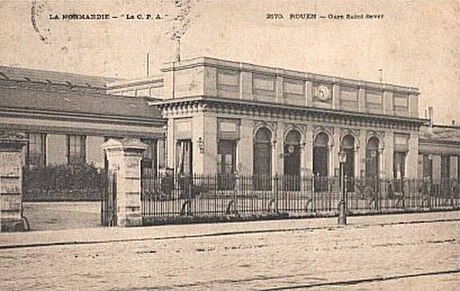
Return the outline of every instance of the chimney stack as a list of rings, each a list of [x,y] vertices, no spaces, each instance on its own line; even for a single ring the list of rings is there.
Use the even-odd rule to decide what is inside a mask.
[[[428,110],[429,126],[432,127],[433,127],[433,108],[431,105],[429,108],[428,106]]]
[[[454,120],[452,120],[452,125],[455,126],[456,125],[456,121]]]

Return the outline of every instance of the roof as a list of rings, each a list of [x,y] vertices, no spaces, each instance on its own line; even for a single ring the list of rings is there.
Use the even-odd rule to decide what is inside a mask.
[[[420,133],[420,140],[427,140],[432,142],[449,143],[456,143],[460,144],[460,126],[439,126],[435,125],[432,127],[422,127]]]
[[[118,79],[102,77],[60,72],[40,70],[20,68],[14,67],[0,66],[0,79],[23,81],[29,81],[69,85],[87,87],[105,88],[107,83],[115,81]]]
[[[42,111],[50,111],[60,113],[72,113],[89,114],[122,117],[132,118],[155,119],[161,119],[161,112],[156,108],[148,105],[146,98],[136,97],[125,97],[112,95],[73,91],[57,91],[35,90],[19,88],[0,88],[0,108],[9,108]]]

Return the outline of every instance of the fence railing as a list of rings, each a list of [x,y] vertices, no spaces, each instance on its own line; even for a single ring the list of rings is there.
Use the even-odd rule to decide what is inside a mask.
[[[337,206],[341,198],[345,199],[348,213],[373,212],[384,212],[388,210],[441,209],[447,207],[454,208],[460,206],[460,199],[458,184],[455,179],[443,179],[439,180],[425,179],[380,179],[344,178],[343,184],[338,177],[302,176],[248,176],[226,175],[202,175],[176,176],[166,175],[162,176],[142,175],[142,213],[144,217],[163,217],[183,215],[205,215],[216,216],[238,214],[286,213],[294,215],[314,214],[319,215],[323,214],[332,215],[337,214]]]

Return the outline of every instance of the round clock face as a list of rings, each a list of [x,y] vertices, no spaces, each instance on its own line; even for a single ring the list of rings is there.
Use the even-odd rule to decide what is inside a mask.
[[[318,98],[323,101],[325,101],[329,99],[330,97],[330,91],[328,87],[324,85],[322,85],[318,87]]]

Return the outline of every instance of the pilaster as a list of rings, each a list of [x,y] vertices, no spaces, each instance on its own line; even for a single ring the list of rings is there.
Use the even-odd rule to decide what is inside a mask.
[[[332,133],[333,137],[333,143],[331,143],[330,148],[330,154],[331,154],[330,159],[329,176],[334,176],[339,171],[340,167],[339,158],[340,146],[341,142],[340,137],[340,128],[334,128]]]
[[[394,132],[390,131],[386,131],[385,133],[384,142],[384,146],[383,155],[384,165],[381,165],[381,175],[384,175],[386,179],[387,178],[393,178],[393,168],[394,156],[393,158],[394,152]]]
[[[332,108],[335,109],[340,110],[340,85],[338,84],[333,84],[332,91]]]
[[[418,166],[418,134],[418,133],[413,132],[415,133],[411,133],[408,142],[408,148],[409,148],[406,159],[406,170],[405,168],[406,177],[411,179],[416,178],[417,178]]]
[[[247,119],[241,119],[240,135],[240,139],[237,148],[237,161],[240,166],[240,171],[241,171],[240,175],[248,176],[253,175],[253,137],[254,131],[253,133],[254,124],[253,120]]]
[[[253,96],[252,91],[253,93],[252,82],[252,72],[246,71],[241,71],[240,76],[240,98],[243,99],[249,100],[253,100]]]
[[[383,113],[387,115],[393,115],[394,108],[393,99],[393,92],[389,91],[384,91],[383,96]]]
[[[365,89],[361,87],[359,87],[358,92],[358,111],[361,112],[366,112],[366,102]]]
[[[218,139],[217,134],[217,119],[212,113],[201,112],[193,117],[192,125],[193,123],[192,132],[193,166],[192,166],[194,174],[213,174],[217,173],[217,146]],[[200,150],[199,142],[200,138],[203,144],[203,148]]]
[[[305,84],[305,96],[306,106],[313,106],[313,85],[312,81],[306,81]]]
[[[278,173],[279,175],[283,175],[284,173],[284,123],[282,122],[277,122],[276,134],[274,146],[273,150],[274,156],[273,175]]]
[[[304,172],[306,176],[312,176],[313,174],[313,137],[314,133],[313,126],[311,125],[307,125],[306,127],[305,136],[304,157],[304,162],[305,168]]]

